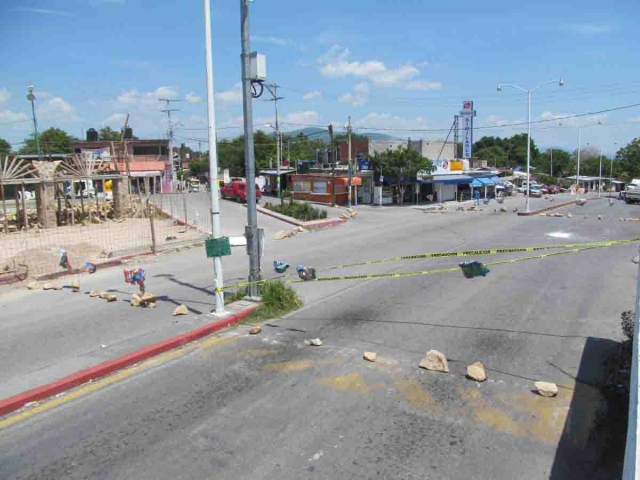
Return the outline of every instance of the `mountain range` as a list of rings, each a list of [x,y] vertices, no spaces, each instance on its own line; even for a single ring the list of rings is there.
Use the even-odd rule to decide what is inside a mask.
[[[306,136],[310,139],[316,139],[321,140],[326,143],[330,143],[330,137],[327,129],[324,129],[316,127],[309,127],[282,133],[284,133],[292,137],[302,134]],[[400,138],[384,133],[378,133],[362,132],[358,131],[357,134],[362,136],[366,136],[371,140],[401,140]]]

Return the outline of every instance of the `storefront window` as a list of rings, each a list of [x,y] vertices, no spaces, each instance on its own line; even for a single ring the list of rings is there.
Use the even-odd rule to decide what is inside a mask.
[[[311,189],[311,181],[307,179],[294,179],[293,184],[293,191],[296,192],[309,192]]]
[[[324,180],[317,180],[313,182],[313,189],[314,193],[322,194],[326,194],[327,192],[327,182]]]

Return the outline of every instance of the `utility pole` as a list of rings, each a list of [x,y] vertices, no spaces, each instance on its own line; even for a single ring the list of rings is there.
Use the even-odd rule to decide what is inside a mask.
[[[599,171],[599,175],[598,194],[599,199],[601,197],[601,193],[602,173],[602,156],[603,150],[601,146],[600,151]]]
[[[289,168],[291,168],[291,164],[290,149],[290,142],[288,139],[287,144],[287,157]]]
[[[550,152],[550,176],[553,177],[553,150],[551,147]]]
[[[173,129],[171,119],[171,112],[180,110],[176,109],[170,109],[170,102],[177,102],[180,100],[174,100],[162,98],[158,100],[166,103],[166,109],[160,111],[167,113],[168,125],[169,149],[168,153],[170,166],[171,166],[170,171],[171,190],[173,190],[175,181],[175,169],[173,159]]]
[[[459,132],[459,115],[454,115],[454,159],[458,159],[458,152]]]
[[[215,116],[213,72],[211,42],[212,44],[210,0],[204,0],[205,30],[205,53],[207,88],[208,137],[209,145],[209,171],[210,193],[210,209],[213,238],[218,239],[222,237],[220,217],[218,171],[217,142],[215,128]],[[215,315],[224,315],[224,293],[221,289],[223,286],[222,257],[214,256],[214,283],[216,299],[215,306]]]
[[[277,195],[279,199],[281,196],[281,159],[282,155],[281,140],[281,135],[279,127],[278,108],[278,100],[284,99],[286,97],[278,97],[277,94],[278,85],[274,83],[270,84],[264,84],[272,95],[272,99],[267,101],[273,101],[275,105],[275,125],[276,147],[277,173]]]
[[[353,172],[352,165],[352,155],[351,132],[351,128],[350,115],[348,118],[347,135],[348,133],[348,167],[349,171],[348,184],[348,207],[351,208],[352,183]]]
[[[245,163],[246,176],[247,222],[245,232],[249,257],[249,282],[256,282],[261,279],[259,263],[257,228],[257,217],[255,183],[255,170],[252,109],[252,85],[250,71],[250,43],[249,0],[240,0],[241,12],[241,47],[242,81],[244,129]],[[248,286],[248,297],[259,297],[258,284],[253,283]]]
[[[34,88],[33,84],[28,87],[28,92],[27,98],[31,103],[32,113],[32,117],[34,129],[34,136],[36,144],[38,159],[41,160],[41,152],[39,136],[37,128],[37,122],[34,104],[35,96],[33,93]]]
[[[330,150],[332,154],[332,205],[336,207],[336,193],[335,172],[335,164],[336,158],[334,148],[334,143],[333,126],[331,123],[328,127],[330,138]]]
[[[579,194],[580,186],[579,182],[580,170],[580,165],[581,143],[581,126],[579,129],[578,142],[577,163],[577,170],[576,181],[577,185],[576,198],[579,198]]]

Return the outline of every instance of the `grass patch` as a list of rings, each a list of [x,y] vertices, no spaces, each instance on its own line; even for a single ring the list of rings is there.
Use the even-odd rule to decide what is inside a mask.
[[[261,287],[261,293],[262,301],[258,308],[241,323],[251,323],[281,317],[303,306],[303,302],[292,287],[287,286],[279,280],[265,282]],[[229,303],[240,300],[247,295],[247,289],[240,289],[233,292],[225,293],[225,303]]]
[[[262,302],[258,308],[246,319],[249,321],[261,321],[284,316],[289,313],[302,307],[303,302],[293,288],[287,286],[279,280],[274,281],[268,281],[263,285],[261,290]]]
[[[286,203],[282,205],[275,205],[268,202],[265,204],[265,208],[278,213],[303,221],[317,220],[327,218],[327,210],[320,210],[313,207],[309,203],[291,201],[290,203]]]

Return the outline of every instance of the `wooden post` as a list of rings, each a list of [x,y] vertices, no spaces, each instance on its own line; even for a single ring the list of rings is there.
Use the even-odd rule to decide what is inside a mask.
[[[187,200],[186,195],[183,195],[183,200],[184,218],[184,222],[185,230],[189,229],[188,228],[188,220],[187,215],[188,217],[187,204]]]
[[[29,225],[27,211],[26,206],[26,202],[25,198],[26,194],[25,188],[25,184],[23,181],[21,190],[22,192],[22,205],[24,220],[25,230],[29,231]]]
[[[8,222],[6,206],[5,195],[4,183],[0,181],[0,190],[4,216],[4,226],[5,234],[8,234]]]
[[[152,243],[151,248],[152,253],[156,254],[156,240],[154,224],[155,206],[152,207],[152,205],[149,199],[147,199],[147,212],[150,220],[151,236]]]
[[[97,190],[95,187],[95,180],[94,182],[93,180],[96,203],[96,214],[100,220],[100,217],[101,219],[99,199]],[[103,194],[107,195],[104,189],[104,180],[102,180],[102,186]]]

